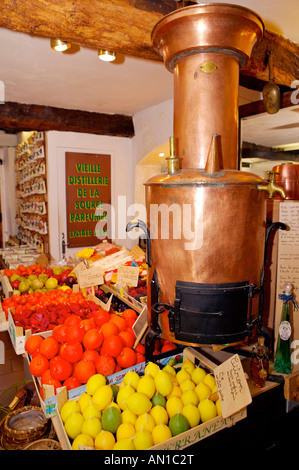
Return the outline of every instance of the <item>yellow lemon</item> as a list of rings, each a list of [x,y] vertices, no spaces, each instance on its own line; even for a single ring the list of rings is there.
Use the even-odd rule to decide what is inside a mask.
[[[139,430],[141,431],[137,431],[134,440],[135,449],[138,450],[145,450],[153,446],[153,441],[152,434],[147,430]]]
[[[203,368],[199,367],[196,367],[193,371],[191,375],[192,380],[196,385],[200,383],[204,378],[206,374],[206,372]]]
[[[90,447],[94,447],[94,439],[88,434],[80,433],[74,440],[72,444],[72,450],[80,450],[79,447],[79,446]]]
[[[176,414],[181,413],[182,410],[184,405],[180,397],[173,396],[168,399],[166,404],[166,408],[169,418],[170,418]]]
[[[138,382],[136,391],[139,392],[143,393],[147,395],[149,399],[151,399],[155,393],[156,390],[154,378],[152,376],[148,375],[144,375],[144,376],[140,378],[139,382]]]
[[[189,389],[195,390],[193,389],[195,389],[195,385],[193,381],[190,379],[185,379],[182,383],[181,381],[180,387],[183,392]]]
[[[195,368],[195,366],[193,362],[189,359],[185,360],[182,364],[181,369],[185,369],[189,372],[190,376]]]
[[[216,384],[216,381],[213,375],[209,374],[208,374],[204,377],[203,382],[204,383],[210,387],[211,391],[212,391]]]
[[[91,417],[83,422],[82,428],[81,431],[83,434],[87,434],[94,438],[95,438],[97,434],[101,431],[102,427],[100,419],[96,417]]]
[[[173,387],[173,383],[169,374],[163,370],[159,370],[155,376],[154,379],[157,392],[164,396],[167,396],[171,391]]]
[[[111,402],[113,398],[113,391],[110,385],[104,385],[97,388],[92,397],[92,403],[97,410],[102,410],[106,408]]]
[[[140,376],[134,371],[128,371],[125,375],[123,381],[125,385],[129,385],[135,389],[133,390],[137,390],[137,386],[140,379]]]
[[[157,405],[152,408],[150,412],[151,416],[154,418],[155,424],[168,424],[168,420],[169,418],[168,414],[166,410],[163,406],[159,405]]]
[[[133,387],[129,385],[124,385],[124,386],[120,388],[118,392],[116,401],[119,406],[121,410],[125,410],[127,407],[127,401],[130,395],[131,395],[136,392],[135,391]]]
[[[151,362],[149,362],[146,366],[144,371],[144,375],[150,374],[154,379],[155,376],[158,372],[160,370],[158,364]]]
[[[148,396],[143,393],[139,392],[135,392],[129,396],[127,400],[127,405],[130,411],[137,415],[139,415],[150,411],[152,404]]]
[[[65,423],[67,419],[72,413],[81,411],[80,406],[77,401],[70,400],[66,402],[65,402],[62,407],[60,413],[62,420]]]
[[[135,427],[136,431],[145,430],[145,429],[151,432],[155,426],[155,421],[153,417],[150,413],[144,413],[140,415],[139,415],[136,420]]]
[[[166,441],[172,437],[172,434],[170,429],[167,425],[163,424],[159,424],[155,426],[152,432],[152,436],[154,445],[157,445],[161,443]]]
[[[193,404],[197,406],[199,402],[199,398],[195,390],[190,389],[186,389],[188,390],[184,391],[181,397],[181,399],[184,405],[188,404],[189,403]]]
[[[95,449],[100,450],[112,450],[114,446],[115,442],[115,438],[113,434],[109,431],[103,430],[101,430],[97,435],[94,441],[94,443]]]
[[[200,412],[197,406],[191,403],[185,404],[182,410],[182,413],[186,418],[188,421],[191,428],[198,425],[200,422]]]
[[[200,413],[201,419],[202,422],[206,422],[216,417],[217,415],[217,409],[215,403],[210,400],[207,398],[199,402],[198,407]]]
[[[177,372],[176,377],[179,384],[181,384],[184,380],[192,378],[189,372],[185,369],[182,369]]]
[[[113,450],[135,450],[135,444],[134,446],[133,438],[125,438],[127,439],[122,439],[116,442],[113,448]]]
[[[128,408],[121,412],[121,414],[123,423],[127,422],[132,424],[135,425],[137,419],[137,415],[133,414]]]
[[[84,419],[81,413],[79,412],[72,412],[67,418],[64,425],[67,433],[70,438],[74,440],[80,433],[81,435],[82,424],[83,426]]]
[[[98,388],[106,384],[106,377],[101,374],[93,374],[88,380],[86,384],[86,391],[89,395],[93,395],[97,388]]]
[[[95,407],[93,404],[89,404],[84,408],[83,413],[82,413],[85,420],[90,419],[88,418],[95,417],[100,418],[101,416],[101,411],[96,408]]]
[[[218,391],[218,390],[216,383],[212,390],[212,393],[214,393]]]
[[[91,404],[91,397],[88,393],[84,392],[79,396],[78,403],[80,407],[81,412],[83,413],[83,412],[86,407],[87,406]]]
[[[216,405],[217,414],[219,417],[222,413],[221,406],[219,398],[216,400],[215,406]]]
[[[211,390],[210,387],[202,382],[200,382],[195,388],[195,392],[196,392],[199,398],[199,401],[201,401],[205,399],[211,394]]]
[[[168,364],[161,370],[165,370],[163,371],[167,372],[175,377],[176,375],[176,371],[174,367],[169,364]]]
[[[116,437],[117,441],[122,439],[129,438],[135,436],[136,430],[135,431],[135,426],[131,423],[127,423],[129,422],[120,424],[116,432]]]
[[[171,394],[168,394],[166,398],[168,399],[172,396],[176,396],[181,397],[181,396],[183,392],[179,385],[175,384],[174,384],[172,389],[170,393]]]

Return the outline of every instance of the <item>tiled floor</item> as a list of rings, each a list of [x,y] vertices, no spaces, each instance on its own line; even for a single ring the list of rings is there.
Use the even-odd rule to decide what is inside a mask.
[[[0,332],[0,338],[1,352],[3,349],[2,345],[4,344],[4,358],[0,354],[0,398],[3,391],[4,391],[11,386],[17,383],[24,381],[25,376],[24,367],[24,360],[22,355],[16,355],[8,333],[7,331],[3,332]]]

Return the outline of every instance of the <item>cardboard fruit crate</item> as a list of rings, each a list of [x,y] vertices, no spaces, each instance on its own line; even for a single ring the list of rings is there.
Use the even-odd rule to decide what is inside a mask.
[[[241,406],[238,410],[231,415],[225,417],[221,415],[214,418],[209,421],[200,424],[160,444],[148,448],[147,451],[165,450],[181,450],[204,439],[209,436],[233,425],[247,416],[247,410],[246,406]],[[57,396],[56,413],[52,418],[53,425],[62,448],[62,450],[72,450],[71,442],[66,432],[60,415],[60,411],[63,405],[68,399],[68,393],[64,387],[58,391]],[[203,355],[189,346],[183,350],[183,360],[191,359],[197,366],[203,367],[208,371],[213,372],[217,366]],[[141,366],[141,372],[144,371],[146,365],[144,362]],[[79,400],[79,395],[70,399]],[[109,383],[120,383],[117,378],[117,382],[113,382],[109,380]],[[131,368],[123,371],[123,375]],[[248,405],[251,400],[248,400],[247,403]],[[246,380],[244,375],[245,383]],[[86,449],[91,450],[91,448]]]

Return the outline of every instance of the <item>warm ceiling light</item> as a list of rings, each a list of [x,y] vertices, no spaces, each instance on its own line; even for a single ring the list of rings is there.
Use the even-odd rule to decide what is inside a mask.
[[[98,55],[99,59],[103,60],[104,61],[109,62],[114,61],[116,57],[116,53],[113,51],[109,51],[104,49],[100,49],[99,51],[98,49]]]
[[[59,39],[51,39],[51,48],[56,51],[63,52],[67,50],[71,47],[71,44],[67,42],[63,41]]]

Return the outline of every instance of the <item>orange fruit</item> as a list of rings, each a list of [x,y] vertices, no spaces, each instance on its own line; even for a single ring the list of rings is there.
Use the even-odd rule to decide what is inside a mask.
[[[29,369],[32,375],[36,377],[41,377],[44,372],[49,368],[49,363],[48,359],[40,354],[39,354],[32,359],[29,366]]]
[[[115,314],[111,314],[110,319],[111,322],[115,323],[119,330],[119,331],[127,329],[126,328],[126,322],[124,318],[123,318],[119,315]]]
[[[145,346],[142,344],[140,343],[139,342],[135,348],[135,352],[142,355],[145,355]]]
[[[119,330],[116,324],[111,321],[108,322],[102,325],[101,330],[102,333],[104,337],[107,337],[111,335],[117,335],[119,331]]]
[[[72,325],[67,328],[66,335],[66,342],[82,342],[85,334],[86,332],[84,325],[81,325],[81,321],[80,323],[73,325]]]
[[[40,346],[44,339],[42,336],[38,335],[32,335],[26,340],[25,347],[26,352],[30,355],[39,351]]]
[[[118,364],[123,368],[127,368],[131,367],[136,364],[136,354],[132,348],[124,347],[121,352],[119,356],[116,359]]]
[[[96,369],[95,364],[93,361],[87,360],[81,360],[75,364],[74,369],[74,375],[82,384],[87,383],[88,379],[93,375],[96,373]]]
[[[116,364],[115,360],[112,356],[104,355],[103,356],[99,356],[99,357],[95,364],[97,373],[104,375],[106,377],[111,375],[115,372]]]
[[[99,349],[103,341],[104,337],[101,331],[98,328],[94,328],[89,330],[85,333],[83,340],[83,344],[85,349]]]
[[[94,319],[95,318],[88,318],[81,320],[81,321],[79,325],[83,326],[85,329],[85,331],[89,331],[88,330],[96,327],[96,325]]]
[[[143,355],[139,353],[137,353],[136,356],[136,364],[138,364],[144,362],[145,362],[145,355]]]
[[[126,321],[130,320],[134,320],[134,322],[136,321],[137,317],[137,313],[132,309],[127,309],[123,311],[122,316]]]
[[[117,357],[121,352],[124,346],[122,339],[119,336],[115,335],[110,335],[106,337],[105,336],[101,349],[101,355],[108,355],[113,357]]]
[[[164,344],[161,349],[161,353],[168,351],[170,351],[176,349],[177,349],[177,347],[175,343],[170,342],[165,344]]]
[[[78,324],[81,322],[81,318],[78,316],[73,314],[67,317],[64,323],[65,325],[70,326]]]
[[[56,395],[56,389],[61,387],[62,385],[60,381],[56,379],[53,378],[49,372],[49,374],[44,375],[49,371],[50,372],[49,369],[42,375],[43,378],[41,383],[43,384],[41,385],[53,385],[54,387],[54,391]],[[42,387],[41,388],[42,390]]]
[[[123,343],[123,345],[129,347],[129,348],[133,348],[135,342],[136,336],[132,333],[128,331],[120,331],[119,333],[119,337],[122,339]]]
[[[70,376],[64,381],[63,385],[69,390],[79,387],[82,385],[80,381],[74,376]]]
[[[40,345],[39,352],[48,359],[52,358],[57,354],[59,345],[57,340],[51,336],[45,338]]]
[[[64,323],[53,328],[52,335],[59,343],[62,343],[66,341],[66,334],[68,327]]]
[[[76,342],[68,342],[64,343],[61,347],[60,354],[63,358],[72,363],[78,362],[82,357],[83,353],[83,348],[82,344],[78,341]]]
[[[71,363],[60,356],[56,356],[50,360],[50,369],[51,375],[53,378],[58,380],[62,382],[66,380],[69,376],[70,377],[73,371],[73,368]]]
[[[89,360],[96,362],[100,356],[99,352],[93,349],[88,349],[83,352],[82,359]]]
[[[96,325],[96,326],[100,327],[104,324],[108,322],[110,320],[110,316],[109,312],[104,309],[101,309],[101,308],[94,312],[93,318]]]

